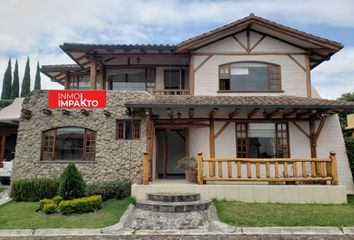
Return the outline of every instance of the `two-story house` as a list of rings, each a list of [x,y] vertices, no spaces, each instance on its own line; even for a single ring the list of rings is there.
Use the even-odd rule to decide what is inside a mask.
[[[337,113],[354,109],[353,103],[322,99],[311,85],[311,70],[340,50],[343,46],[339,43],[296,30],[256,16],[252,15],[174,45],[116,45],[65,43],[59,47],[74,60],[75,64],[42,66],[41,71],[66,89],[88,89],[107,90],[107,109],[48,109],[47,91],[34,92],[24,100],[23,115],[20,121],[13,178],[57,177],[68,162],[75,162],[88,181],[105,181],[125,178],[139,184],[143,183],[151,185],[159,179],[175,179],[184,178],[184,171],[176,168],[177,161],[185,156],[198,158],[198,183],[237,183],[241,182],[274,184],[321,185],[328,183],[345,186],[347,192],[354,193],[353,183]]]

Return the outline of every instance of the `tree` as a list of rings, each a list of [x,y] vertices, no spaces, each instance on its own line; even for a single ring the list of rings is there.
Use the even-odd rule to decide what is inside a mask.
[[[35,82],[34,89],[41,89],[41,82],[40,71],[39,62],[37,62],[37,66],[35,78]]]
[[[59,194],[63,199],[68,200],[81,197],[85,194],[86,185],[81,174],[73,163],[70,163],[62,173],[60,176],[59,183]]]
[[[27,59],[24,75],[21,88],[21,97],[26,97],[30,92],[30,86],[31,82],[30,75],[30,69],[29,56]]]
[[[19,96],[19,80],[18,65],[18,61],[16,60],[13,76],[13,82],[11,88],[11,93],[10,98],[13,99],[18,98]]]
[[[4,74],[2,90],[1,97],[2,100],[9,99],[10,99],[11,91],[12,76],[11,75],[11,59],[9,59],[7,68]]]
[[[346,112],[342,112],[338,114],[340,122],[340,123],[343,133],[344,136],[348,136],[351,134],[347,131],[345,131],[345,129],[347,125],[347,120],[346,118],[347,114]],[[354,102],[354,92],[349,92],[341,95],[338,99],[338,100],[350,102]]]

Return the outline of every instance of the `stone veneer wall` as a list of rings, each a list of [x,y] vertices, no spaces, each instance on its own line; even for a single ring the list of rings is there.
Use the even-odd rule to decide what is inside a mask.
[[[47,91],[33,91],[24,101],[22,109],[32,110],[32,115],[31,119],[27,120],[21,117],[18,131],[18,135],[15,158],[14,162],[12,179],[36,178],[53,178],[57,177],[67,165],[68,161],[40,161],[42,131],[57,127],[74,126],[87,128],[97,132],[96,145],[96,160],[93,162],[75,161],[76,165],[81,172],[86,181],[103,181],[123,179],[128,179],[134,182],[138,182],[142,181],[142,157],[146,147],[146,128],[144,115],[134,116],[134,119],[141,119],[141,136],[140,140],[115,140],[116,123],[116,119],[132,119],[126,113],[125,102],[131,100],[151,98],[151,95],[145,92],[123,91],[107,91],[107,110],[111,112],[111,116],[105,116],[102,109],[90,109],[90,115],[86,116],[80,113],[80,109],[67,109],[71,112],[69,116],[62,114],[62,109],[52,109],[52,115],[46,115],[41,111],[48,106]]]

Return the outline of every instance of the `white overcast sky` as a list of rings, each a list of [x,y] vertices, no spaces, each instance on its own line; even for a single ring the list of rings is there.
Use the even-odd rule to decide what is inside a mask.
[[[64,42],[105,43],[117,44],[152,43],[175,44],[185,39],[231,22],[253,13],[257,15],[300,30],[341,42],[346,46],[329,61],[322,64],[312,71],[312,82],[323,98],[337,98],[340,94],[350,91],[354,91],[354,0],[266,0],[202,1],[184,0],[154,1],[132,0],[128,1],[112,0],[0,0],[0,89],[8,58],[18,59],[20,66],[20,80],[22,81],[23,72],[27,55],[31,60],[32,87],[34,82],[35,66],[37,61],[44,65],[53,64],[72,63],[71,59],[62,52],[58,46]],[[58,84],[50,82],[48,78],[42,75],[42,87],[46,89],[61,88]]]

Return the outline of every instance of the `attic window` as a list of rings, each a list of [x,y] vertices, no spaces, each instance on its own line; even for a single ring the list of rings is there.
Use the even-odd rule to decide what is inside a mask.
[[[281,87],[280,66],[273,64],[268,63],[250,62],[243,62],[239,63],[233,63],[219,66],[219,86],[220,90],[239,91],[280,91]]]

